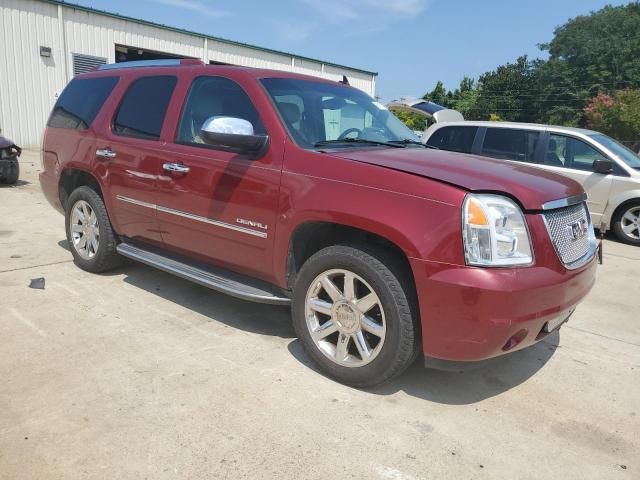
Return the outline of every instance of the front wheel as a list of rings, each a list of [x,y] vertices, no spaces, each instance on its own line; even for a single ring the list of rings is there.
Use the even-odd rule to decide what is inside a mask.
[[[624,204],[618,208],[612,222],[615,235],[621,241],[631,245],[640,246],[640,200],[635,200]]]
[[[363,247],[340,245],[325,248],[314,255],[304,264],[299,273],[294,291],[293,312],[294,327],[306,351],[325,374],[343,383],[357,387],[365,387],[378,384],[397,376],[409,366],[415,356],[419,343],[413,303],[410,298],[407,274],[390,255]]]

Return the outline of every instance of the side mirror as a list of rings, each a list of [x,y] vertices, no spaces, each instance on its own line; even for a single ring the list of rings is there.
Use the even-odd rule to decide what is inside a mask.
[[[592,165],[592,168],[594,172],[602,174],[609,174],[613,172],[614,166],[613,161],[606,159],[595,159]]]
[[[265,153],[269,142],[269,137],[266,135],[256,135],[252,124],[248,121],[240,118],[219,116],[221,117],[211,117],[204,122],[201,129],[201,136],[208,145],[215,146],[225,150],[228,150],[246,154],[251,158],[258,158]]]

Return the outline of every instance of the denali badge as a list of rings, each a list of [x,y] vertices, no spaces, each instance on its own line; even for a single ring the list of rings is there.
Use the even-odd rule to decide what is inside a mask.
[[[257,222],[240,218],[236,218],[236,222],[240,224],[246,225],[259,228],[265,230],[269,229],[267,225],[264,225],[259,222]]]
[[[574,241],[578,240],[586,235],[588,229],[588,225],[586,219],[582,219],[567,225],[566,227],[569,231]]]

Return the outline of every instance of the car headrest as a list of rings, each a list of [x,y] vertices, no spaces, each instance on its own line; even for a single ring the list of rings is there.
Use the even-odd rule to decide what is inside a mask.
[[[301,116],[300,108],[295,103],[287,102],[279,102],[278,106],[283,116],[288,123],[293,124],[300,120]]]
[[[550,139],[548,145],[548,151],[556,152],[557,146],[556,140],[552,139]]]
[[[192,114],[192,118],[197,122],[202,123],[212,116],[219,116],[222,112],[222,106],[220,100],[215,95],[201,95],[198,100],[194,105]]]

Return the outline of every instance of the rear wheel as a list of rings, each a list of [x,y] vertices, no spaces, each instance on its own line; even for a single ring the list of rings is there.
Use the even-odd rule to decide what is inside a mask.
[[[619,207],[615,214],[612,222],[613,224],[613,229],[618,239],[625,243],[637,246],[640,246],[640,200],[634,200]]]
[[[295,330],[307,352],[325,374],[343,383],[357,387],[371,386],[388,380],[398,375],[410,365],[414,358],[419,344],[416,324],[406,285],[407,279],[391,256],[365,247],[340,245],[326,248],[313,255],[302,267],[297,278],[294,294],[293,315]]]
[[[67,202],[66,221],[67,240],[76,264],[84,270],[96,273],[102,272],[112,269],[121,264],[122,258],[116,253],[117,240],[101,197],[92,189],[86,186],[81,186],[72,192]]]

